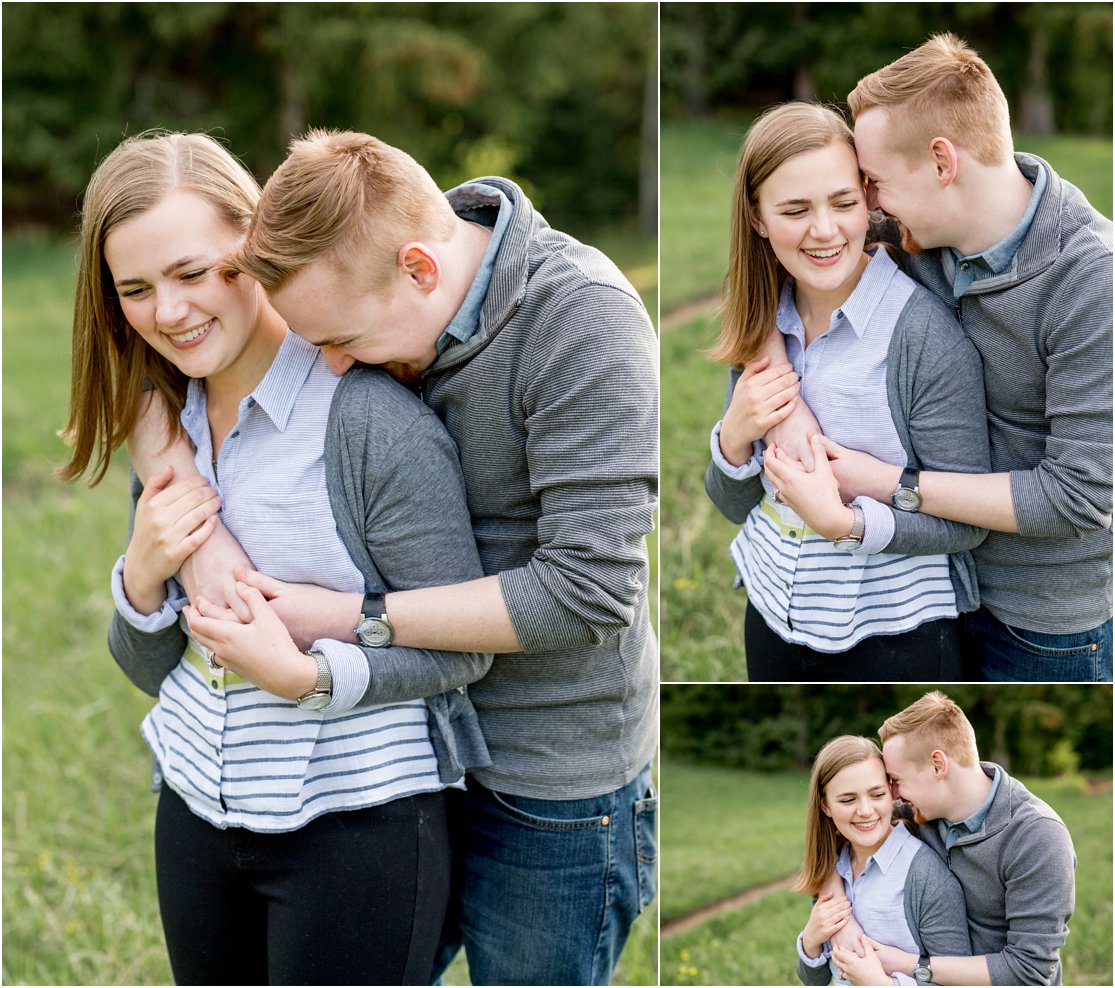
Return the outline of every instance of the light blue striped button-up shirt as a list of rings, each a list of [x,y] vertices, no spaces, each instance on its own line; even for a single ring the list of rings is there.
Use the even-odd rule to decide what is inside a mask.
[[[162,685],[159,701],[141,728],[159,763],[163,777],[196,813],[219,827],[240,826],[259,831],[284,831],[298,828],[324,812],[362,807],[441,788],[424,701],[355,708],[368,683],[367,659],[356,645],[318,640],[313,648],[328,655],[334,679],[334,701],[323,711],[312,711],[263,691],[233,675],[207,667],[192,647]],[[222,518],[259,570],[287,582],[312,583],[343,592],[363,592],[363,579],[339,537],[328,500],[324,464],[324,440],[327,417],[337,382],[316,348],[289,332],[269,370],[251,395],[242,400],[236,422],[214,464],[203,382],[191,381],[181,421],[196,449],[196,467],[222,496]],[[177,620],[185,601],[179,590],[150,617],[137,614],[122,593],[122,559],[113,574],[114,599],[122,615],[140,630],[155,631]]]

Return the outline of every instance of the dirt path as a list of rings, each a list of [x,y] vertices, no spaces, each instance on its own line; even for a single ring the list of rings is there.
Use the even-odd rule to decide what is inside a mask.
[[[720,296],[716,295],[686,303],[661,315],[660,320],[661,331],[666,331],[701,316],[712,314],[720,303]]]
[[[794,878],[789,877],[764,885],[752,887],[728,898],[702,907],[692,913],[661,924],[660,935],[664,939],[684,932],[722,913],[742,908],[751,904],[770,892],[778,891],[790,887]]]

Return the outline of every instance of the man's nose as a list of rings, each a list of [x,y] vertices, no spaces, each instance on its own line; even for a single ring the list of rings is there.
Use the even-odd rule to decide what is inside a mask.
[[[869,210],[874,211],[878,210],[879,208],[877,187],[873,183],[869,183],[865,189],[867,206]]]
[[[354,358],[337,347],[324,346],[320,349],[328,367],[335,375],[339,376],[345,373],[355,362]]]

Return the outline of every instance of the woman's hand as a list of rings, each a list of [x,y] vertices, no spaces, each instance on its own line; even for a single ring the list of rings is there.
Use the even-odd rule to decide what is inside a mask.
[[[298,649],[281,621],[259,590],[239,581],[235,590],[251,612],[251,622],[243,623],[227,620],[227,611],[201,597],[184,610],[192,636],[215,654],[220,665],[241,676],[263,690],[289,700],[295,700],[314,688],[317,681],[317,664],[314,658]]]
[[[803,934],[803,946],[807,955],[813,958],[821,956],[823,944],[845,925],[852,913],[851,902],[843,895],[837,895],[831,892],[826,892],[821,895],[814,904]]]
[[[799,516],[814,530],[827,539],[834,540],[849,535],[854,521],[854,514],[842,501],[838,485],[827,460],[820,435],[815,435],[811,441],[815,462],[813,471],[807,471],[802,466],[776,446],[768,447],[764,456],[764,469],[780,500],[790,505]]]
[[[901,479],[902,467],[883,462],[867,453],[846,448],[827,437],[821,437],[821,444],[830,462],[830,468],[838,483],[841,495],[845,502],[851,502],[856,496],[865,496],[884,503],[890,503],[890,497]]]
[[[739,466],[751,459],[753,443],[763,437],[771,427],[783,421],[795,408],[800,391],[800,380],[789,363],[780,363],[770,367],[770,358],[765,356],[757,359],[747,366],[737,381],[729,406],[723,417],[720,433],[721,452],[729,463]]]
[[[874,944],[865,934],[860,935],[860,944],[864,951],[863,957],[854,951],[833,946],[832,956],[844,978],[855,985],[892,985],[893,981],[885,971],[876,953]]]
[[[308,649],[315,640],[326,638],[351,643],[356,641],[354,633],[360,617],[363,595],[359,593],[345,593],[331,590],[312,584],[287,583],[267,576],[254,570],[237,567],[235,574],[240,581],[259,590],[282,622],[293,641],[302,650]]]
[[[174,468],[168,465],[150,478],[137,502],[132,537],[125,554],[123,577],[125,593],[133,607],[140,613],[151,614],[161,606],[166,596],[164,582],[179,570],[182,564],[213,532],[221,505],[220,498],[203,477],[193,475],[174,482]]]

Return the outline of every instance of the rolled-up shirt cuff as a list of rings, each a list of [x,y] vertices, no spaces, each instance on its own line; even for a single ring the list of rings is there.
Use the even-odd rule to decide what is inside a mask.
[[[864,512],[864,537],[860,548],[855,554],[871,554],[883,552],[892,540],[895,532],[895,519],[891,508],[869,497],[859,496],[852,502]]]
[[[761,441],[753,442],[753,454],[750,460],[741,465],[737,466],[728,462],[721,451],[719,438],[722,424],[722,419],[713,427],[710,438],[710,448],[713,461],[719,470],[731,479],[740,480],[749,479],[759,474],[762,469],[762,456],[764,447]]]
[[[823,945],[821,955],[816,958],[809,957],[804,950],[803,939],[804,930],[797,937],[797,950],[799,958],[806,966],[813,968],[818,968],[828,965],[830,958],[830,953],[827,943]]]
[[[322,654],[329,664],[332,680],[332,700],[324,709],[328,712],[339,713],[353,708],[366,693],[371,678],[367,656],[359,646],[328,639],[316,640],[309,651]]]
[[[139,613],[131,604],[127,597],[123,581],[124,558],[123,554],[113,568],[111,580],[112,597],[117,610],[130,626],[141,632],[152,633],[160,631],[174,624],[178,619],[180,612],[188,600],[176,580],[172,579],[166,581],[167,596],[158,610],[147,615]]]

